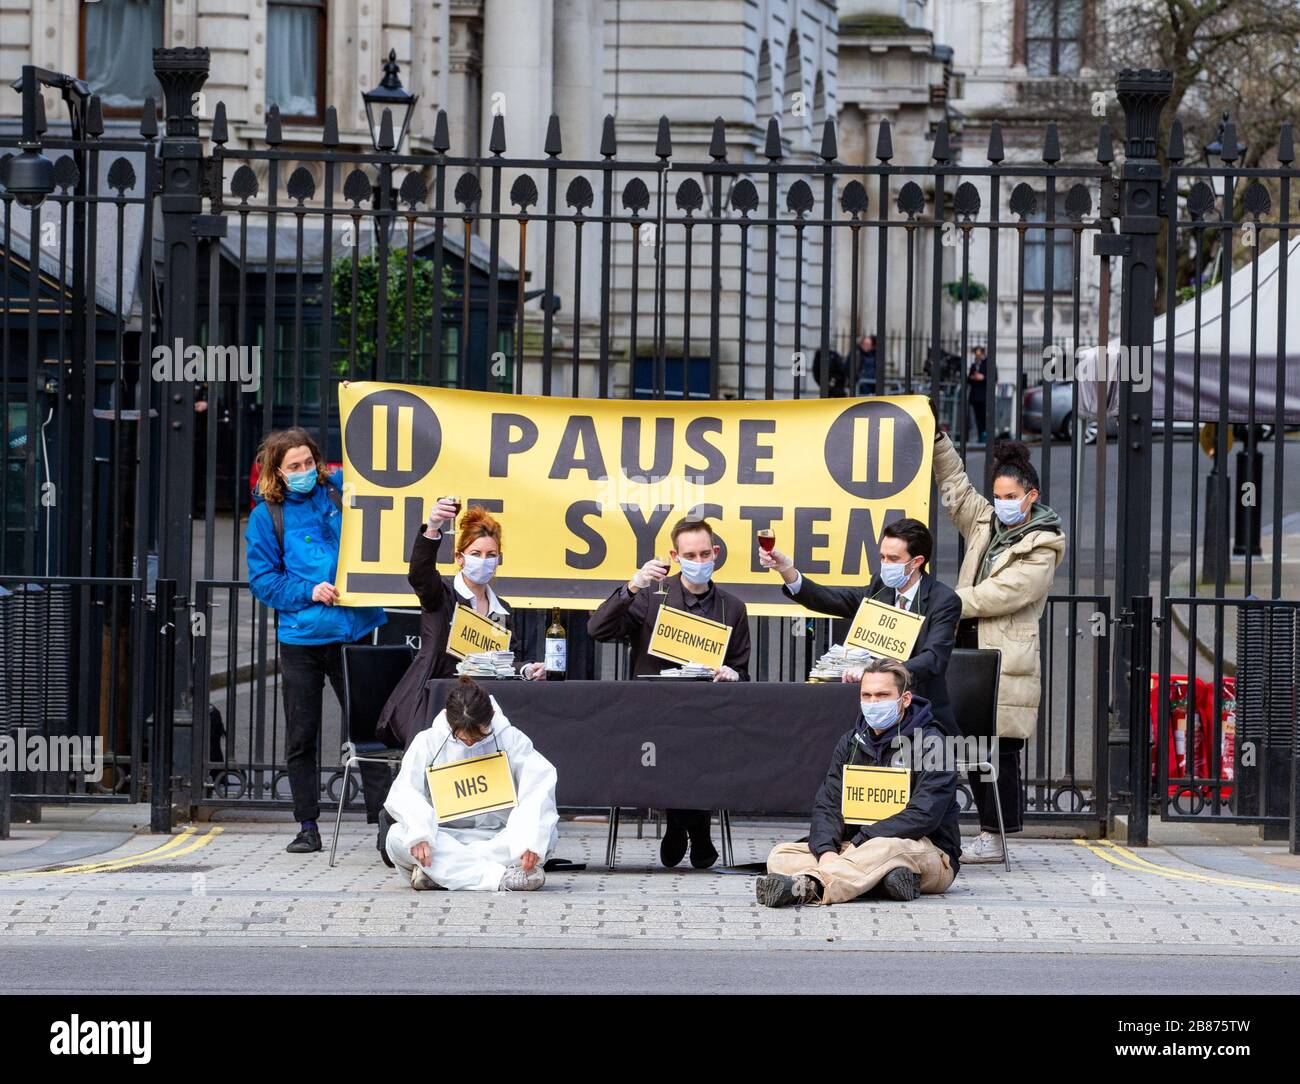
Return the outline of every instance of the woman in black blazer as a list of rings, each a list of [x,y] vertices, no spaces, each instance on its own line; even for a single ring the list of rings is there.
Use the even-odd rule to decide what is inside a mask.
[[[501,556],[501,525],[483,507],[471,507],[463,514],[455,547],[455,576],[441,576],[436,566],[443,530],[451,527],[457,510],[454,502],[443,497],[436,505],[412,545],[408,579],[421,604],[420,647],[408,670],[384,705],[378,724],[378,736],[389,743],[404,746],[434,717],[426,684],[432,679],[454,677],[458,658],[445,651],[456,605],[472,606],[475,611],[510,629],[513,624],[511,611],[491,587]],[[545,663],[531,662],[520,667],[521,676],[527,679],[545,679]]]

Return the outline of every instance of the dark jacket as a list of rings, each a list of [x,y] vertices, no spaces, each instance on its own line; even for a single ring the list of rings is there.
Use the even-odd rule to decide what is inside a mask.
[[[677,665],[647,653],[659,607],[663,603],[677,609],[691,611],[685,601],[685,590],[679,573],[668,577],[665,583],[667,596],[657,594],[655,585],[630,594],[622,584],[589,618],[588,631],[592,638],[601,641],[631,640],[632,648],[632,677],[653,674]],[[743,602],[715,584],[713,589],[717,594],[716,608],[711,618],[733,627],[723,662],[736,671],[741,680],[750,680],[748,668],[751,646],[747,609]]]
[[[434,716],[426,684],[432,679],[455,677],[458,658],[445,651],[457,600],[453,577],[444,577],[437,571],[437,557],[440,541],[425,537],[425,526],[421,524],[411,550],[408,579],[421,604],[420,647],[415,657],[382,709],[377,726],[377,736],[389,746],[405,748],[417,733],[426,727]],[[512,616],[507,612],[505,625],[514,632]]]
[[[915,598],[918,613],[924,620],[911,656],[904,664],[913,677],[912,693],[928,701],[936,719],[954,735],[959,734],[946,685],[946,669],[955,643],[956,627],[962,613],[962,602],[953,590],[927,573],[922,573]],[[888,605],[896,604],[897,592],[884,586],[878,574],[867,587],[828,587],[816,583],[804,576],[797,596],[784,584],[784,593],[809,609],[838,618],[852,619],[865,596]]]
[[[900,723],[878,735],[870,730],[860,716],[855,725],[838,741],[824,781],[814,801],[808,844],[815,857],[829,851],[838,852],[843,841],[858,846],[872,838],[927,839],[951,858],[954,872],[958,869],[961,849],[956,771],[918,770],[910,771],[910,798],[906,809],[871,825],[847,825],[841,815],[841,790],[844,765],[866,765],[905,766],[893,761],[902,756],[899,739],[906,736],[917,748],[912,764],[923,754],[926,733],[941,739],[947,735],[937,726],[928,703],[922,698],[914,696]]]

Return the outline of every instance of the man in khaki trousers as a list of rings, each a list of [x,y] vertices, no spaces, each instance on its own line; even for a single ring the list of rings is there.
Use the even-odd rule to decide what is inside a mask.
[[[768,874],[756,882],[757,901],[767,906],[841,903],[869,893],[901,901],[913,900],[921,893],[942,893],[950,886],[959,867],[960,843],[956,772],[943,756],[940,769],[932,770],[934,742],[951,751],[944,729],[935,721],[927,701],[910,693],[910,674],[900,662],[876,658],[867,665],[860,683],[859,717],[837,744],[826,777],[816,797],[807,841],[777,844],[767,859]],[[872,777],[881,794],[900,808],[869,824],[846,823],[843,812],[845,769],[849,765],[907,769],[906,805],[899,776]]]

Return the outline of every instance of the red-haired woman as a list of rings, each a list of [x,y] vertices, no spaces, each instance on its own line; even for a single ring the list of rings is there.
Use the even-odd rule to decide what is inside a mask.
[[[432,507],[427,521],[412,544],[408,579],[421,604],[420,648],[412,664],[383,707],[377,728],[382,739],[406,748],[433,716],[427,684],[430,679],[454,677],[458,659],[445,650],[456,605],[465,605],[508,629],[512,624],[511,611],[491,587],[502,557],[502,529],[498,520],[482,506],[469,507],[461,516],[454,546],[455,575],[442,576],[437,569],[437,559],[443,531],[453,529],[457,508],[454,502],[444,497]],[[520,667],[521,676],[528,679],[545,679],[545,663],[531,662]]]

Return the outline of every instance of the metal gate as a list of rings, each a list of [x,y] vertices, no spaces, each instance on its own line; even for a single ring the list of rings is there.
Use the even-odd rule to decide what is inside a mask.
[[[1118,615],[1151,589],[1153,508],[1165,529],[1175,505],[1169,463],[1177,455],[1165,423],[1163,493],[1153,502],[1152,393],[1121,382],[1116,439],[1089,439],[1080,380],[1060,381],[1050,365],[1086,346],[1151,347],[1158,229],[1180,173],[1157,162],[1156,133],[1169,82],[1160,72],[1122,73],[1116,86],[1126,125],[1119,156],[1108,125],[1099,123],[1092,160],[1064,162],[1054,124],[1033,153],[1006,149],[996,124],[980,162],[955,156],[946,124],[936,130],[929,163],[897,163],[885,125],[871,163],[841,163],[829,120],[816,157],[790,156],[774,118],[759,150],[741,150],[719,121],[707,161],[677,160],[667,118],[650,157],[621,159],[612,117],[594,156],[565,156],[558,122],[549,129],[543,159],[509,158],[504,118],[495,118],[488,156],[454,157],[443,117],[430,154],[397,153],[390,132],[377,152],[341,152],[332,108],[317,147],[287,146],[273,109],[260,147],[230,147],[223,106],[201,125],[191,106],[207,75],[206,49],[163,50],[155,58],[168,122],[159,141],[149,102],[139,141],[104,141],[93,100],[76,140],[41,139],[34,116],[23,153],[68,152],[43,211],[28,211],[5,189],[5,539],[22,548],[21,574],[35,571],[47,545],[56,571],[110,571],[177,582],[173,703],[184,805],[282,801],[283,734],[270,615],[247,595],[241,542],[252,454],[262,434],[291,423],[310,426],[332,459],[339,448],[333,389],[351,377],[549,394],[772,397],[928,390],[975,479],[985,478],[988,460],[971,423],[966,367],[975,345],[986,347],[989,384],[1009,388],[1009,401],[994,400],[991,430],[1034,439],[1044,499],[1061,513],[1070,544],[1042,625],[1044,699],[1037,734],[1024,755],[1029,817],[1106,823],[1114,745],[1128,742],[1134,646]],[[19,309],[10,302],[21,261],[11,243],[10,221],[27,219],[30,233],[51,213],[83,217],[84,242],[69,246],[58,290],[56,392],[39,392],[44,350],[28,335],[17,367]],[[86,512],[41,521],[34,498],[42,466],[33,441],[12,445],[9,380],[24,375],[26,419],[36,418],[46,393],[58,426],[51,459]],[[179,342],[260,351],[263,378],[256,392],[225,382],[156,379],[148,363],[154,344]],[[830,640],[827,620],[756,618],[754,671],[760,680],[801,680]],[[93,321],[71,318],[110,247],[101,221],[117,220],[117,254],[129,251],[133,208],[143,237],[161,236],[160,261],[141,245],[134,292],[123,282]],[[574,636],[570,655],[585,676],[618,674],[621,652]],[[933,501],[937,576],[954,580],[962,544]],[[881,345],[869,378],[863,352],[836,361],[831,349],[867,333]],[[850,327],[835,327],[836,268],[849,285]],[[100,537],[96,518],[130,513],[131,533]],[[529,252],[544,252],[539,284],[523,279]],[[26,495],[9,515],[10,464]],[[893,296],[908,299],[901,316],[890,315]],[[524,623],[525,640],[541,635],[535,619]]]

